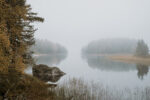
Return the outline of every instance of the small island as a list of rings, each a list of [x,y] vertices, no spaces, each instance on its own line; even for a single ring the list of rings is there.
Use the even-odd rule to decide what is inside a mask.
[[[133,55],[132,54],[120,55],[122,54],[107,56],[107,57],[113,60],[124,62],[129,63],[133,63],[146,65],[150,65],[150,62],[149,49],[147,45],[143,40],[139,40],[137,44],[137,46]]]
[[[116,61],[128,63],[139,64],[146,65],[150,65],[150,58],[148,45],[143,41],[145,40],[139,40],[118,38],[119,39],[106,39],[95,41],[94,41],[90,43],[82,49],[82,53],[83,57],[88,55],[95,56],[93,55],[98,56],[105,56],[105,57],[114,61]]]

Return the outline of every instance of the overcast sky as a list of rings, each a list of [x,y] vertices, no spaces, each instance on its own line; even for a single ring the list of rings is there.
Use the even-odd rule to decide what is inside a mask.
[[[45,17],[45,22],[41,24],[36,24],[36,26],[38,30],[35,35],[36,38],[46,39],[51,40],[51,41],[60,43],[68,48],[69,47],[77,47],[77,46],[81,47],[87,44],[88,44],[88,42],[102,38],[122,37],[135,38],[141,39],[142,38],[146,40],[146,42],[149,42],[150,38],[150,0],[28,0],[28,3],[32,4],[33,11],[38,12],[40,17],[41,15],[44,19]]]

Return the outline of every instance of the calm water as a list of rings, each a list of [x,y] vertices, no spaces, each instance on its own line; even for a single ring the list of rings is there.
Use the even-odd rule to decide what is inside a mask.
[[[50,66],[56,66],[58,67],[67,74],[60,79],[57,83],[60,83],[69,78],[79,78],[83,79],[88,82],[92,82],[104,85],[105,86],[114,87],[119,89],[126,88],[134,89],[135,88],[143,88],[149,86],[150,86],[150,78],[149,67],[144,65],[134,64],[130,64],[114,61],[108,59],[102,56],[84,56],[79,52],[70,52],[67,57],[62,55],[48,56],[43,56],[35,57],[38,64],[46,64]],[[26,71],[31,74],[32,72],[32,68],[28,68]]]

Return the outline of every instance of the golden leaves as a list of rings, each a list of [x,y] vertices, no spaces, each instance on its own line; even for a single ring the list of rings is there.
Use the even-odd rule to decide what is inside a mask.
[[[8,67],[10,63],[10,54],[9,56],[10,46],[9,48],[10,44],[8,36],[5,35],[7,34],[0,34],[0,71],[2,71],[6,72],[8,69]]]
[[[31,24],[31,23],[36,21],[41,22],[43,21],[43,18],[37,17],[37,13],[35,13],[31,12],[31,7],[25,3],[25,0],[0,0],[0,69],[11,67],[15,67],[17,71],[18,70],[22,71],[25,67],[26,65],[25,61],[28,62],[30,62],[26,60],[30,60],[32,59],[28,59],[23,55],[26,55],[28,50],[28,47],[32,45],[34,42],[34,35],[35,30]],[[32,55],[30,54],[29,54],[30,56]]]

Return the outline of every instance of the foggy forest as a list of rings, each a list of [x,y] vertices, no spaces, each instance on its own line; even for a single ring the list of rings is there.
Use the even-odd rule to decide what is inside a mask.
[[[0,100],[150,100],[150,49],[150,27],[150,9],[150,0],[73,0],[0,0]]]

